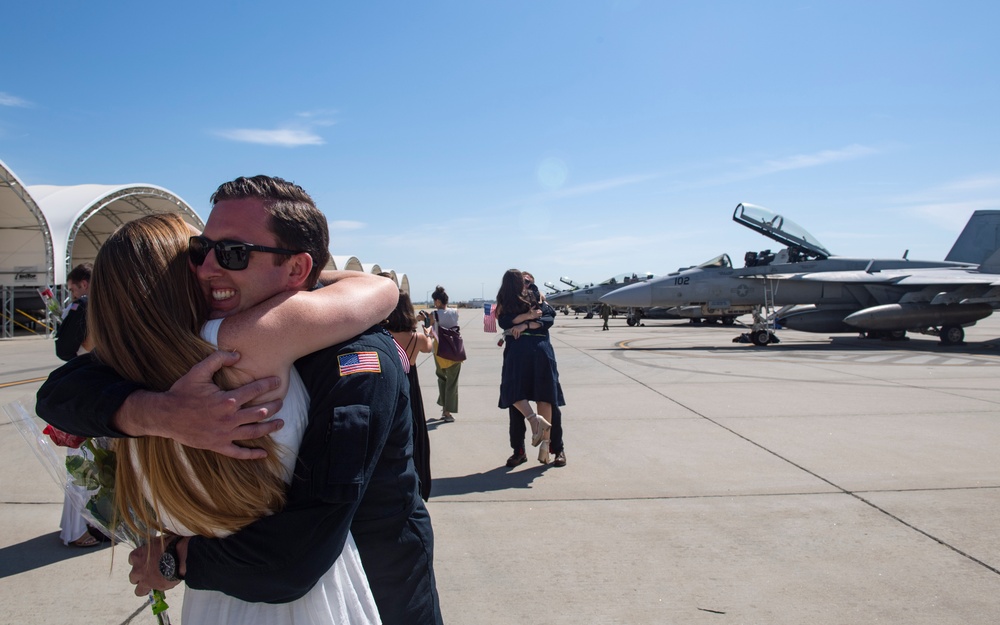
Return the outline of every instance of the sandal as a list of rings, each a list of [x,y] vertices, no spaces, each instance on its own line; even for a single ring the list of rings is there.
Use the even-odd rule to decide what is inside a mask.
[[[67,544],[70,546],[84,548],[88,548],[96,546],[100,544],[100,542],[88,532],[79,538]]]

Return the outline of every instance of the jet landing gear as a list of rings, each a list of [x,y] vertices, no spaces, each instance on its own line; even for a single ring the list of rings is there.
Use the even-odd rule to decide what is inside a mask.
[[[938,328],[931,327],[921,328],[914,328],[912,331],[927,335],[938,336],[941,344],[947,346],[963,344],[965,333],[963,327],[956,325],[945,325]],[[861,333],[861,338],[874,339],[879,339],[889,341],[904,341],[909,339],[906,335],[906,330],[868,330]]]
[[[780,343],[780,339],[771,331],[764,329],[754,330],[750,332],[744,333],[733,339],[733,343],[749,343],[758,346],[765,346],[769,344],[775,344]]]
[[[756,346],[763,346],[780,343],[780,339],[775,334],[773,330],[777,328],[773,323],[774,315],[765,317],[761,307],[756,307],[752,314],[753,318],[753,323],[750,332],[744,333],[733,339],[733,343],[750,343]]]
[[[957,345],[963,343],[965,334],[963,328],[959,326],[950,325],[948,326],[942,326],[938,333],[939,338],[942,345]]]

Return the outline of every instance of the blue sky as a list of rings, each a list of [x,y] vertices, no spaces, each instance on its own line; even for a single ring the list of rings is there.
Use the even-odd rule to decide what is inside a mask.
[[[835,254],[942,259],[974,209],[1000,209],[1000,5],[994,2],[857,1],[707,2],[562,0],[411,2],[184,2],[167,3],[81,2],[18,2],[5,7],[0,86],[0,157],[26,184],[151,183],[171,189],[207,218],[209,196],[221,181],[262,172],[295,180],[310,192],[331,221],[332,251],[407,273],[415,301],[441,283],[455,300],[494,295],[506,268],[529,269],[541,281],[597,281],[625,271],[665,273],[726,252],[739,264],[745,252],[773,245],[730,220],[739,201],[763,205],[804,225]]]

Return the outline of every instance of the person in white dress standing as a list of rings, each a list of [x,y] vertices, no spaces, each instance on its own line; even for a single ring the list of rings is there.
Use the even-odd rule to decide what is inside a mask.
[[[147,538],[176,546],[179,535],[223,536],[237,531],[259,518],[282,509],[286,485],[291,479],[310,401],[292,363],[301,356],[352,337],[387,316],[395,306],[399,291],[380,277],[354,272],[335,272],[333,285],[312,291],[289,290],[237,314],[209,321],[206,299],[192,273],[188,255],[189,239],[194,232],[178,215],[152,215],[124,224],[104,243],[97,256],[91,288],[92,328],[95,356],[125,378],[145,384],[152,390],[165,390],[217,347],[241,354],[236,366],[220,370],[215,381],[227,389],[253,379],[277,375],[279,387],[258,399],[261,404],[285,396],[279,415],[285,426],[273,435],[247,442],[247,446],[268,450],[267,459],[251,461],[239,460],[210,451],[186,447],[166,438],[148,437],[115,440],[119,456],[116,484],[116,508],[136,514],[140,523],[164,534]],[[249,603],[216,591],[188,589],[185,595],[182,623],[368,624],[381,622],[353,538],[349,536],[342,554],[306,595],[289,603]],[[190,246],[205,245],[205,254],[215,252],[215,261],[245,267],[251,253],[272,264],[274,273],[294,285],[314,274],[310,254],[241,242],[211,242],[195,235]]]

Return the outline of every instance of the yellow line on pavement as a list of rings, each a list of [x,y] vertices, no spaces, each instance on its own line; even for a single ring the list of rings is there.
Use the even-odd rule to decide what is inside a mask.
[[[43,381],[47,379],[47,376],[42,377],[24,380],[5,383],[0,383],[0,388],[4,388],[19,385],[26,384]]]

